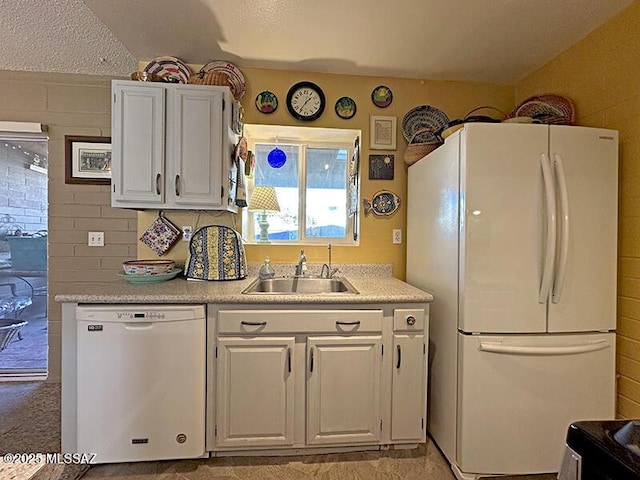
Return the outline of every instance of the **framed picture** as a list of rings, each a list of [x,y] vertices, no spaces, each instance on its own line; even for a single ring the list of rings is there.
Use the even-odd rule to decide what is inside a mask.
[[[387,155],[377,154],[375,155],[369,155],[369,180],[394,180],[394,155]]]
[[[388,116],[370,116],[370,149],[385,150],[396,150],[396,139],[397,121],[396,117]]]
[[[82,184],[109,185],[111,181],[111,137],[86,136],[65,136],[65,184]]]

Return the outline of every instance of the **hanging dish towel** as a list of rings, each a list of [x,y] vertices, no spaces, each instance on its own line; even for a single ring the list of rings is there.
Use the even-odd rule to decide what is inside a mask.
[[[240,207],[245,207],[247,206],[245,182],[245,166],[244,161],[240,158],[238,158],[237,179],[237,187],[235,204]]]
[[[153,250],[158,256],[162,256],[170,249],[180,236],[180,230],[167,219],[163,215],[161,210],[158,215],[158,216],[142,235],[139,240]]]
[[[245,253],[240,234],[231,228],[217,225],[210,225],[198,229],[193,235],[190,241],[188,255],[185,267],[185,277],[192,279],[205,280],[239,280],[247,277],[247,271]]]

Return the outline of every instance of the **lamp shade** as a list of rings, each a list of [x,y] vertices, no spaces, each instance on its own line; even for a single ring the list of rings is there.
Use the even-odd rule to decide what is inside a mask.
[[[279,212],[280,208],[274,187],[268,186],[256,186],[252,191],[248,205],[248,209],[254,211],[266,211]]]

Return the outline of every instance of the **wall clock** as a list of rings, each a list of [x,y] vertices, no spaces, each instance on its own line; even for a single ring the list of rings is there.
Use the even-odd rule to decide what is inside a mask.
[[[295,118],[304,121],[311,121],[320,117],[324,111],[325,105],[325,97],[321,88],[317,85],[311,82],[305,81],[294,84],[288,91],[286,102],[287,108],[290,114]]]

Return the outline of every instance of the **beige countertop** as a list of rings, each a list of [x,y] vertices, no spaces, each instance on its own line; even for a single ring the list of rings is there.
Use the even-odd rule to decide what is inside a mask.
[[[194,281],[180,278],[153,284],[131,284],[120,278],[111,283],[85,286],[77,289],[72,293],[55,295],[56,302],[90,303],[209,303],[224,304],[228,303],[257,304],[271,303],[288,304],[353,304],[376,303],[421,303],[430,302],[434,299],[431,294],[390,276],[351,276],[343,275],[359,293],[355,294],[305,294],[283,295],[265,294],[249,295],[241,292],[257,278],[253,275],[242,280],[230,281]]]

